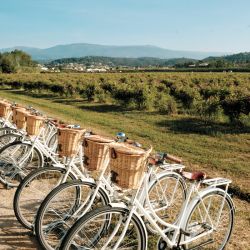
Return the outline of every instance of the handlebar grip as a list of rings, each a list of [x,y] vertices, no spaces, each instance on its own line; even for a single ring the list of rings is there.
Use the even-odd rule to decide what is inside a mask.
[[[172,161],[180,164],[181,162],[182,164],[182,159],[179,158],[175,156],[168,154],[166,154],[164,158]]]

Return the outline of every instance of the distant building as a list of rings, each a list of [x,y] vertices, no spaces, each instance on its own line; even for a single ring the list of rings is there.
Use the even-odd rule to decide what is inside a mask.
[[[200,62],[199,67],[205,67],[209,66],[209,63],[201,63]]]
[[[103,72],[107,72],[107,69],[103,68],[89,68],[85,71],[89,72],[93,72],[91,73],[97,72],[101,72],[99,73]]]

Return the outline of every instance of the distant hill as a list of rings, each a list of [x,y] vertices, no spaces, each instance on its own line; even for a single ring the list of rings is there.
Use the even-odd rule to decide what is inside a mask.
[[[244,53],[239,53],[225,56],[217,57],[209,57],[204,59],[203,61],[209,61],[207,62],[211,61],[220,60],[224,60],[228,62],[235,63],[239,64],[250,63],[250,52],[242,52]]]
[[[113,67],[119,66],[138,67],[160,66],[162,67],[165,66],[173,66],[177,64],[190,63],[195,63],[197,60],[194,59],[184,58],[163,59],[147,57],[133,58],[108,57],[107,57],[89,56],[85,57],[77,58],[67,58],[55,60],[48,63],[52,65],[61,64],[76,63],[81,64],[88,65],[101,63],[103,65],[107,65]]]
[[[163,59],[178,58],[186,58],[201,59],[212,56],[221,56],[226,53],[214,52],[207,52],[187,51],[171,50],[149,45],[125,46],[120,46],[102,45],[82,43],[75,43],[77,44],[59,45],[44,49],[35,48],[22,46],[10,48],[0,49],[0,52],[12,51],[18,49],[23,51],[31,55],[33,60],[36,60],[40,61],[45,60],[54,60],[64,58],[73,58],[91,56],[114,57],[132,58],[147,57],[159,58]]]

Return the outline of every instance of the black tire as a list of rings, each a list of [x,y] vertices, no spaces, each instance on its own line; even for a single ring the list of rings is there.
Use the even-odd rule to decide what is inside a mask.
[[[20,181],[32,171],[36,169],[44,166],[44,159],[42,153],[34,146],[33,150],[30,155],[21,166],[19,164],[23,159],[25,155],[25,151],[29,150],[33,146],[29,143],[20,141],[16,141],[9,144],[0,149],[0,173],[1,171],[0,181],[9,186],[14,187],[18,186]],[[12,153],[14,149],[22,147],[18,155],[14,158]]]
[[[233,203],[231,199],[228,195],[225,196],[225,191],[217,189],[206,194],[206,195],[202,196],[202,200],[206,206],[206,199],[210,198],[209,203],[209,214],[214,223],[218,215],[219,207],[221,204],[219,199],[218,207],[216,207],[216,198],[220,198],[221,200],[225,197],[225,203],[223,207],[228,209],[228,215],[222,214],[224,219],[228,216],[229,222],[227,230],[222,242],[219,246],[215,246],[216,242],[216,235],[221,229],[216,228],[216,229],[212,234],[212,238],[213,242],[205,244],[204,246],[199,246],[199,249],[203,250],[207,249],[221,250],[225,249],[225,247],[231,235],[234,223],[234,217],[235,211]],[[204,230],[209,230],[209,222],[204,221],[204,216],[200,215],[204,209],[200,199],[197,199],[197,201],[190,210],[191,211],[187,219],[184,227],[187,232],[193,231]],[[192,242],[186,245],[185,250],[192,249],[198,245],[202,244],[209,241],[211,237],[211,234],[208,238],[204,237],[200,238],[200,240]],[[211,214],[213,211],[215,214],[215,219]],[[213,197],[213,202],[210,201]],[[199,219],[202,220],[199,224]],[[199,207],[200,203],[202,205]]]
[[[15,215],[19,222],[26,228],[33,231],[34,226],[35,216],[41,203],[51,190],[58,185],[60,178],[65,175],[67,169],[56,167],[46,167],[35,170],[31,173],[25,177],[18,187],[15,193],[13,204]],[[44,181],[43,177],[50,178],[49,174],[51,171],[51,176],[55,176],[59,180],[53,186],[53,182],[50,186],[42,184],[42,188],[44,186],[42,193],[38,190],[32,186],[39,177]],[[37,193],[38,194],[42,195],[36,199],[38,200],[33,200],[31,195],[33,192],[35,197]],[[68,179],[69,180],[74,180],[76,179],[74,175],[70,173]],[[25,200],[26,192],[28,193],[27,200]],[[37,186],[39,189],[39,182]],[[24,202],[21,201],[24,199]]]
[[[65,234],[68,230],[75,222],[83,212],[84,208],[78,215],[73,213],[84,203],[85,206],[89,204],[88,202],[91,198],[91,194],[97,188],[95,183],[78,180],[69,183],[65,183],[60,185],[50,192],[48,196],[44,200],[41,205],[39,209],[36,217],[35,228],[35,233],[40,243],[44,249],[57,249],[59,245]],[[110,200],[108,196],[104,190],[100,188],[95,199],[93,204],[90,209],[96,208],[96,206],[104,206],[109,204]],[[87,196],[87,200],[86,201],[85,196]]]
[[[19,141],[24,137],[19,134],[13,133],[6,133],[8,134],[4,134],[0,136],[0,149],[7,145],[16,141]]]
[[[88,231],[84,230],[84,234],[87,238],[88,243],[85,244],[82,249],[101,249],[101,245],[106,244],[107,240],[103,238],[110,232],[111,233],[116,224],[110,226],[110,221],[112,217],[112,214],[120,215],[120,218],[125,218],[129,214],[129,210],[124,208],[116,207],[105,206],[105,207],[98,208],[91,211],[86,214],[75,223],[68,232],[64,238],[59,249],[62,250],[77,249],[75,248],[81,244],[75,241],[79,240],[83,241],[85,239],[81,236],[77,236],[82,228],[87,225],[86,229],[90,230]],[[140,250],[146,250],[147,246],[147,237],[145,228],[140,220],[137,216],[133,215],[131,219],[132,226],[131,230],[135,228],[136,235],[132,234],[134,232],[130,231],[124,235],[127,237],[131,237],[130,242],[128,238],[124,243],[126,245],[126,249],[135,249],[128,245],[138,240],[138,244],[136,249]],[[88,224],[94,225],[94,219],[99,216],[104,216],[104,218],[108,218],[106,223],[105,221],[99,228],[98,234],[95,234],[95,231],[92,231],[92,228],[89,228]],[[116,242],[115,240],[109,243],[112,245],[105,249],[112,249]],[[87,234],[94,232],[93,240],[91,241]],[[117,249],[122,249],[120,245]],[[85,245],[88,244],[88,246]],[[99,244],[99,246],[96,245]]]

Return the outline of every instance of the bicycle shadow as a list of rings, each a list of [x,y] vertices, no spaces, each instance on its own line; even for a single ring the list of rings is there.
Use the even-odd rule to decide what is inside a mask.
[[[13,198],[15,191],[15,189],[6,190],[1,184],[0,187],[0,198],[1,196],[0,203],[0,250],[21,249],[25,250],[38,249],[38,250],[42,249],[36,239],[29,230],[25,229],[17,220],[14,214],[13,207],[12,202],[13,204]]]

